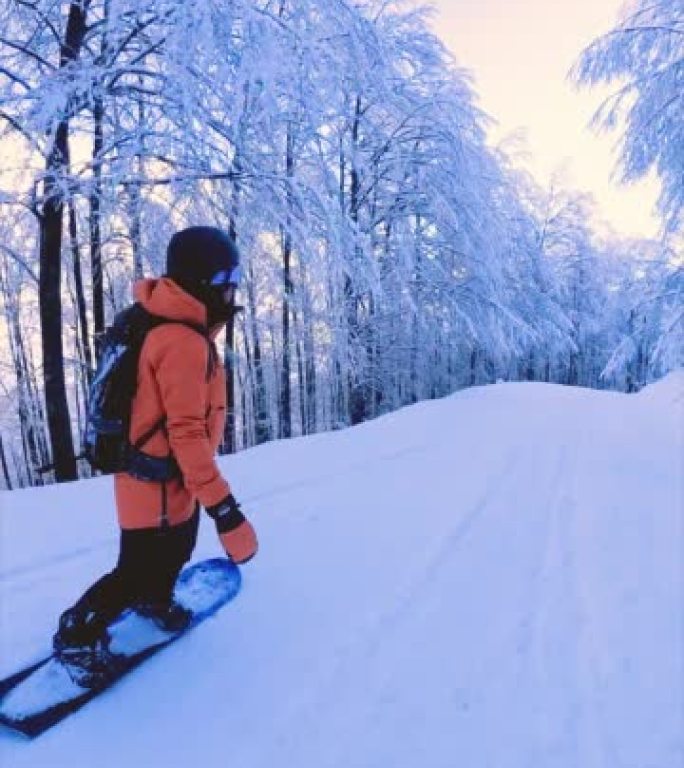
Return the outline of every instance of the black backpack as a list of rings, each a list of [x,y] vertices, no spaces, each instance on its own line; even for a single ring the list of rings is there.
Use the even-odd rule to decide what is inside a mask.
[[[95,469],[106,473],[128,472],[139,479],[161,481],[180,476],[178,466],[171,455],[161,459],[143,454],[141,448],[159,429],[165,428],[165,418],[153,425],[132,445],[129,440],[131,405],[137,388],[138,364],[143,343],[150,330],[163,324],[176,323],[186,325],[203,336],[216,351],[203,326],[152,315],[137,303],[120,312],[105,333],[97,369],[89,389],[86,427],[83,440],[83,455]]]

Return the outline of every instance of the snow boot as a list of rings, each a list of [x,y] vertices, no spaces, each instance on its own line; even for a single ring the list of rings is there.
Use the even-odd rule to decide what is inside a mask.
[[[95,611],[77,605],[64,612],[60,618],[58,630],[53,637],[53,648],[56,659],[60,662],[75,683],[85,688],[96,688],[104,684],[111,675],[116,665],[116,659],[109,649],[110,636],[106,625]]]
[[[141,616],[152,621],[158,628],[165,632],[175,633],[184,631],[189,625],[192,619],[192,611],[185,608],[173,598],[167,601],[153,602],[148,602],[137,604],[134,611]]]

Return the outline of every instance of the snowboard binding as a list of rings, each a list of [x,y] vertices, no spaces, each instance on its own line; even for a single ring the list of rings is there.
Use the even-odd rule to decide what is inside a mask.
[[[106,626],[96,612],[76,606],[64,612],[60,618],[58,630],[53,639],[53,649],[55,657],[65,668],[74,683],[85,688],[97,688],[105,685],[116,671],[116,657],[109,649],[110,636]]]
[[[118,657],[109,650],[109,638],[102,638],[89,645],[59,647],[58,643],[54,643],[54,649],[55,657],[67,672],[74,683],[86,689],[97,689],[104,686],[117,675],[118,663]]]

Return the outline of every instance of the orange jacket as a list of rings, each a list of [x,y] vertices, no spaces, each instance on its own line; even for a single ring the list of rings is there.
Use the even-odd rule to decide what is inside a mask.
[[[183,478],[162,483],[138,480],[123,472],[115,476],[115,493],[120,526],[125,529],[153,528],[164,524],[176,525],[187,520],[192,515],[197,499],[204,507],[216,504],[231,493],[230,486],[220,473],[214,457],[222,438],[226,411],[225,374],[220,363],[207,379],[209,350],[207,342],[201,335],[184,325],[170,323],[158,326],[148,333],[140,353],[137,388],[131,411],[130,441],[134,442],[163,417],[166,417],[166,433],[160,428],[141,449],[147,454],[161,458],[172,452],[181,469]],[[134,287],[134,297],[146,310],[161,317],[206,325],[206,307],[168,278],[140,280]],[[215,328],[212,337],[221,329]]]

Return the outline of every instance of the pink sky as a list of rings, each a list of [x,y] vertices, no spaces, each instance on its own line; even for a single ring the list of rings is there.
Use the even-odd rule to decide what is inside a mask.
[[[555,170],[563,168],[566,185],[592,194],[597,203],[599,216],[619,234],[634,236],[656,236],[659,224],[653,213],[658,187],[654,178],[625,187],[611,178],[615,166],[617,134],[598,135],[588,128],[590,118],[608,90],[576,90],[566,79],[567,73],[583,48],[593,39],[614,26],[622,0],[430,0],[435,9],[434,29],[455,56],[459,64],[472,72],[482,108],[499,122],[490,135],[491,142],[497,142],[518,129],[525,128],[530,157],[527,164],[539,181],[545,183]]]

